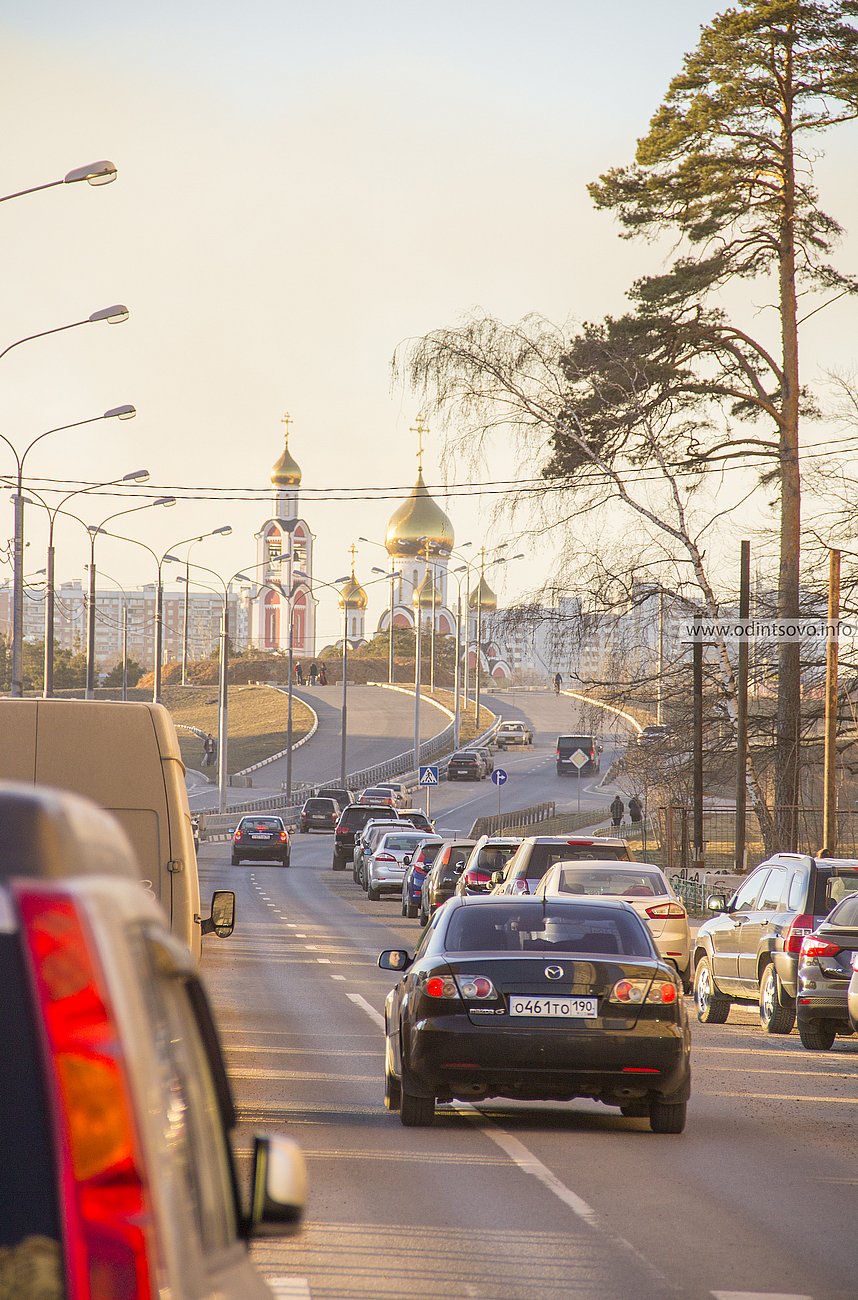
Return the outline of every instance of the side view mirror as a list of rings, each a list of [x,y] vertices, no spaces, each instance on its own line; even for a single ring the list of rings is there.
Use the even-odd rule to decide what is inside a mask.
[[[294,1140],[283,1134],[255,1135],[251,1187],[251,1206],[246,1228],[247,1235],[283,1235],[295,1232],[303,1216],[306,1203],[307,1187],[306,1165],[301,1149]]]
[[[502,884],[504,879],[504,874],[500,871],[496,871],[492,873],[490,880],[490,884],[494,886]]]
[[[707,911],[714,913],[722,913],[727,911],[727,900],[723,895],[713,894],[707,897],[706,904]]]
[[[405,971],[411,964],[414,958],[405,950],[395,949],[393,950],[385,950],[379,956],[377,964],[380,969],[385,969],[395,971]]]
[[[202,921],[202,935],[213,933],[218,937],[230,937],[233,932],[235,923],[235,892],[226,890],[217,890],[212,894],[211,909],[211,915]]]
[[[403,865],[407,866],[411,864],[412,859],[410,855],[405,855],[403,859]]]

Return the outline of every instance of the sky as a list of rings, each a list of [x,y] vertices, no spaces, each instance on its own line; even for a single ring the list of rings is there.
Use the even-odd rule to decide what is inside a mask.
[[[131,310],[125,325],[92,324],[24,344],[0,360],[0,430],[19,452],[41,433],[132,402],[139,415],[50,434],[26,457],[25,474],[79,485],[150,469],[149,498],[178,487],[199,491],[172,509],[153,508],[114,525],[162,554],[178,540],[230,523],[234,534],[198,545],[193,558],[227,576],[255,561],[254,533],[269,514],[268,476],[282,447],[284,410],[292,417],[290,444],[307,488],[407,487],[414,481],[416,397],[391,381],[391,356],[402,342],[484,311],[509,322],[535,311],[557,322],[595,319],[622,308],[627,284],[652,265],[644,247],[619,240],[610,215],[594,212],[584,186],[610,166],[627,162],[684,54],[721,6],[694,0],[566,0],[438,0],[434,3],[262,0],[218,4],[151,0],[144,6],[11,0],[2,16],[2,88],[7,126],[0,148],[2,194],[47,182],[95,159],[112,159],[120,174],[109,187],[63,186],[0,205],[3,257],[0,347],[121,301]],[[324,582],[348,570],[348,547],[360,536],[381,540],[399,497],[305,504],[304,513],[316,535],[316,574]],[[855,130],[828,138],[816,173],[825,206],[847,226],[856,208]],[[854,306],[841,303],[816,319],[807,334],[805,372],[853,364]],[[131,586],[154,580],[153,559],[140,547],[100,538],[96,561],[106,580]],[[488,517],[493,500],[473,495],[449,505],[458,543],[515,541]],[[501,601],[515,600],[545,577],[545,549],[528,546],[525,560],[497,573]],[[64,519],[57,530],[57,579],[83,578],[88,549],[84,528]],[[35,506],[27,512],[27,572],[44,566],[45,514]],[[88,524],[148,499],[83,498],[69,504]],[[430,430],[425,461],[426,482],[443,482],[441,435]],[[331,592],[320,593],[319,638],[334,639],[339,625]],[[485,477],[515,477],[515,458],[500,446]],[[382,551],[360,546],[358,577],[383,561]],[[853,235],[838,253],[838,266],[855,270],[858,246]],[[371,590],[370,625],[384,606],[386,587]],[[0,444],[6,475],[15,473],[12,452]],[[6,493],[0,505],[11,536],[11,510]]]

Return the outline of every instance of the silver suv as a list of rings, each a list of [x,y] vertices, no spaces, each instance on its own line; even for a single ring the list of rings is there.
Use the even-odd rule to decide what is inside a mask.
[[[78,797],[29,786],[0,785],[0,1042],[0,1108],[3,1118],[0,1175],[0,1296],[86,1296],[98,1294],[104,1296],[222,1296],[226,1300],[260,1300],[273,1294],[251,1263],[245,1245],[255,1229],[290,1230],[300,1220],[305,1195],[303,1159],[291,1138],[256,1137],[249,1215],[239,1203],[230,1137],[236,1115],[216,1030],[205,992],[189,951],[171,935],[167,919],[141,876],[126,836],[111,816]],[[215,895],[209,928],[229,935],[234,919],[234,894],[223,890]]]

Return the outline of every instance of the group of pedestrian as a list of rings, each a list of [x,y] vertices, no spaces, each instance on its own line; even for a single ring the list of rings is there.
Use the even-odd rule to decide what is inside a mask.
[[[610,809],[613,829],[618,830],[624,818],[626,806],[618,793],[610,804]],[[628,808],[629,821],[634,825],[640,824],[642,820],[642,806],[637,796],[633,796],[629,799]]]
[[[314,660],[308,669],[307,682],[310,686],[320,685],[327,686],[328,680],[326,666],[323,660],[318,665]],[[294,677],[297,685],[304,685],[304,670],[301,661],[297,661],[294,666]]]

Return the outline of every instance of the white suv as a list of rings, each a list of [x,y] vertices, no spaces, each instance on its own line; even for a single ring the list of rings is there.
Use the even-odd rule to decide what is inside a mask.
[[[141,875],[125,834],[110,815],[76,796],[30,786],[0,785],[0,1043],[0,1109],[4,1118],[0,1161],[0,1296],[220,1296],[227,1300],[262,1300],[273,1293],[250,1262],[246,1241],[257,1227],[289,1232],[301,1217],[305,1195],[303,1159],[291,1138],[257,1137],[249,1215],[238,1202],[230,1136],[236,1117],[214,1021],[190,951],[170,933],[168,921]],[[220,890],[215,896],[209,927],[228,935],[234,921],[234,893]]]

